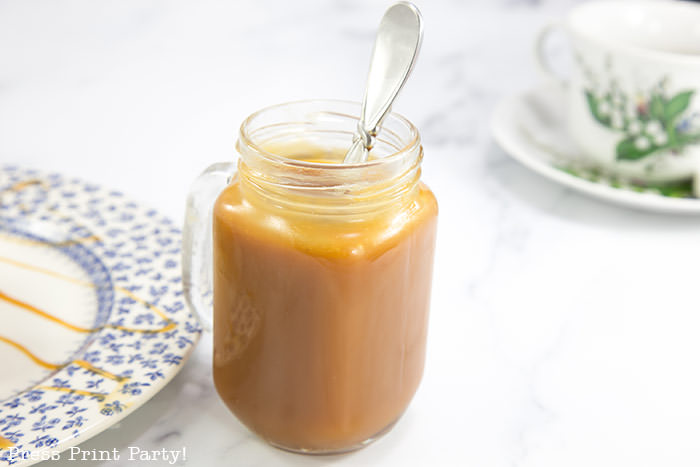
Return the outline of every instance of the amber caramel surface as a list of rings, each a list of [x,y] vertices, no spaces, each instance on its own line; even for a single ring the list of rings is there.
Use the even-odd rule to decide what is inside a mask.
[[[404,200],[397,200],[396,208],[382,215],[354,222],[330,221],[322,216],[286,215],[284,210],[266,209],[263,203],[248,199],[239,177],[221,193],[214,208],[214,377],[218,393],[236,416],[249,428],[271,442],[288,448],[324,451],[340,450],[361,443],[393,423],[404,411],[417,388],[423,372],[437,212],[437,202],[428,188],[421,184]]]

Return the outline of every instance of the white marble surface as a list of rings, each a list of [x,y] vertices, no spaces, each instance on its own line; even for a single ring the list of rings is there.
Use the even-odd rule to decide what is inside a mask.
[[[618,208],[583,197],[527,171],[494,146],[488,133],[488,115],[499,98],[537,83],[529,51],[534,33],[544,22],[563,13],[574,1],[427,0],[419,2],[426,21],[426,38],[418,65],[396,108],[421,128],[426,151],[424,178],[436,191],[441,207],[427,367],[423,383],[404,418],[388,436],[360,452],[340,457],[302,457],[270,448],[246,431],[215,396],[210,374],[211,340],[206,336],[185,368],[165,390],[117,427],[83,444],[84,449],[187,448],[189,466],[330,465],[529,467],[622,466],[698,466],[700,462],[700,314],[697,297],[700,286],[700,218],[657,215]],[[306,97],[359,98],[375,26],[388,2],[296,0],[192,1],[155,0],[99,1],[0,1],[0,162],[57,170],[117,187],[180,221],[188,183],[209,163],[232,158],[237,126],[247,114],[265,105]],[[63,461],[55,465],[98,465]]]

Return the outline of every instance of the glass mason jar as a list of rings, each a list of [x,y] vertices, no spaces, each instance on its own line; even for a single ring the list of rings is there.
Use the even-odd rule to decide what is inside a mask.
[[[418,130],[405,118],[391,113],[385,120],[368,162],[348,165],[340,163],[357,125],[360,105],[338,101],[303,101],[269,107],[250,116],[242,124],[237,145],[239,162],[212,165],[195,183],[188,202],[183,245],[184,286],[187,301],[200,316],[204,314],[213,261],[213,377],[220,397],[243,424],[273,445],[288,450],[311,453],[335,453],[359,448],[389,430],[405,410],[417,388],[423,372],[438,205],[431,191],[420,181],[422,152]],[[210,225],[213,229],[213,249],[207,247]]]

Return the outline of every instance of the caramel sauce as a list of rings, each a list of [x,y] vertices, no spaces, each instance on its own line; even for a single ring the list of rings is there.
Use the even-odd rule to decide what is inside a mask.
[[[161,310],[122,286],[114,286],[114,290],[125,295],[148,308],[167,323],[164,327],[155,329],[138,329],[112,325],[106,325],[95,328],[83,328],[72,325],[46,312],[8,296],[0,290],[0,299],[5,300],[26,310],[37,314],[49,320],[60,324],[77,332],[90,333],[97,332],[105,328],[137,333],[160,333],[172,330],[177,324]],[[19,268],[36,272],[74,284],[95,289],[95,284],[89,281],[74,278],[58,272],[12,259],[0,256],[0,262]],[[46,246],[47,243],[39,241],[0,233],[0,238],[4,241],[10,241],[15,243],[39,246]],[[54,243],[48,243],[49,246],[63,246],[67,244],[82,243],[99,239],[99,237],[92,235],[83,238]]]
[[[76,326],[68,323],[60,318],[35,307],[34,306],[9,296],[0,290],[0,299],[15,306],[37,315],[47,320],[60,325],[75,332],[86,333],[92,332],[92,329]]]
[[[390,213],[354,222],[334,222],[322,216],[296,216],[269,209],[247,196],[238,177],[218,197],[214,210],[214,350],[213,373],[218,393],[235,415],[249,428],[275,445],[297,450],[330,451],[345,449],[366,441],[392,425],[404,411],[416,391],[423,371],[437,211],[437,203],[431,191],[422,183]],[[303,160],[342,160],[345,151],[319,155],[307,147]]]
[[[38,357],[29,350],[26,347],[15,341],[0,335],[0,341],[14,348],[22,353],[26,356],[32,361],[36,364],[44,368],[51,370],[57,370],[63,367],[64,365],[50,363]]]
[[[97,332],[103,329],[112,329],[135,333],[146,333],[146,334],[167,332],[177,325],[158,310],[161,314],[158,315],[169,323],[163,327],[156,329],[140,329],[132,328],[116,325],[107,324],[93,328],[86,328],[74,325],[67,322],[58,317],[29,304],[9,296],[0,290],[0,299],[24,310],[35,314],[49,321],[76,332],[83,333],[92,333]],[[0,262],[4,262],[6,258],[0,257]],[[134,295],[129,292],[129,297]],[[86,281],[85,284],[91,284]],[[117,286],[115,289],[119,289]]]
[[[0,449],[6,449],[10,448],[16,444],[7,439],[0,436]]]

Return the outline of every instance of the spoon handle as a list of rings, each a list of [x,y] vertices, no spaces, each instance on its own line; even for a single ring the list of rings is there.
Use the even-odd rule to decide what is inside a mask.
[[[357,131],[351,147],[344,159],[344,163],[360,163],[365,161],[373,144],[377,128],[388,113],[396,97],[406,81],[414,65],[422,39],[423,28],[421,14],[415,5],[407,2],[398,2],[387,10],[379,26],[370,63],[362,109]]]

